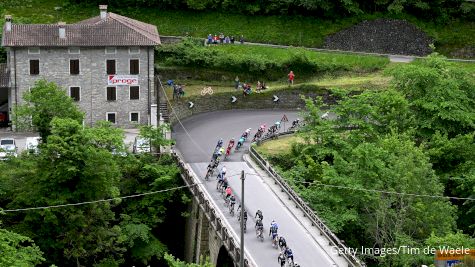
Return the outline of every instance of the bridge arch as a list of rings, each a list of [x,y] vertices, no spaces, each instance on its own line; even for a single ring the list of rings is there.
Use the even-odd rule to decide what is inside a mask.
[[[220,247],[217,260],[216,266],[225,267],[234,267],[234,263],[231,257],[226,249],[223,244],[223,246]]]

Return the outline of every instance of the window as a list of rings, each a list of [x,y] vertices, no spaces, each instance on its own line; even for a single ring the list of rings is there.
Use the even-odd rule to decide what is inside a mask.
[[[140,86],[130,86],[130,100],[138,100],[140,98],[139,87]]]
[[[116,48],[114,47],[106,47],[105,50],[105,54],[116,54]]]
[[[116,64],[115,60],[106,60],[106,70],[107,74],[116,74]]]
[[[77,102],[80,101],[80,87],[70,87],[70,96],[73,100]]]
[[[70,74],[73,75],[78,75],[80,73],[79,60],[80,59],[70,59]]]
[[[106,112],[106,117],[107,121],[112,122],[110,123],[116,124],[116,113],[114,112],[108,112],[107,114]]]
[[[133,122],[137,122],[138,124],[139,120],[139,113],[137,112],[131,112],[130,115],[130,121]]]
[[[39,75],[39,60],[37,59],[33,60],[28,61],[30,62],[30,75]]]
[[[71,54],[80,54],[80,48],[78,47],[71,47],[68,49],[68,53]]]
[[[29,47],[28,50],[28,54],[40,54],[40,48],[38,47]]]
[[[131,75],[135,75],[139,74],[139,60],[137,59],[130,59],[130,63],[129,65],[130,69],[130,73]]]
[[[129,50],[129,54],[139,54],[140,52],[140,47],[130,47]]]
[[[107,87],[107,101],[116,101],[116,87]]]

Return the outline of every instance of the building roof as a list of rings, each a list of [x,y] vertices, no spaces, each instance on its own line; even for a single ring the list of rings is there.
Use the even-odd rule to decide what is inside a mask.
[[[9,74],[8,70],[7,65],[6,63],[0,63],[0,88],[5,88],[9,86]]]
[[[108,46],[154,46],[160,44],[160,38],[156,26],[125,17],[108,11],[107,16],[104,20],[99,16],[95,17],[73,24],[69,24],[65,25],[66,38],[59,38],[59,24],[11,24],[11,31],[7,32],[4,25],[2,42],[2,46],[11,47],[62,47],[77,46],[81,47]]]

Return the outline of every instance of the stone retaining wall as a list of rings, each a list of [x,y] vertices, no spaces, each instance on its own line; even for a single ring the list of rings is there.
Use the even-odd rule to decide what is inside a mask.
[[[305,107],[305,103],[301,96],[311,97],[322,96],[325,103],[330,104],[335,104],[335,99],[328,90],[317,86],[309,85],[298,86],[290,87],[280,90],[269,91],[261,93],[253,93],[252,95],[244,97],[241,91],[226,93],[219,93],[211,95],[188,97],[176,101],[172,101],[172,108],[169,107],[170,117],[170,122],[172,125],[177,122],[176,116],[181,120],[196,114],[221,110],[240,109],[293,109],[298,110]],[[280,97],[278,102],[273,102],[273,95]],[[231,99],[233,95],[237,98],[236,103],[231,103]],[[189,108],[189,101],[194,103],[193,107]]]

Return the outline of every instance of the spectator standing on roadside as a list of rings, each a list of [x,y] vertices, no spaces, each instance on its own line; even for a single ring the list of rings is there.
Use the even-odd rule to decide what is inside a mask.
[[[239,78],[237,75],[234,81],[235,83],[235,89],[237,90],[239,87],[239,82],[240,84]]]
[[[262,88],[262,85],[260,81],[257,82],[256,91],[258,93],[260,93]]]
[[[213,44],[216,44],[214,45],[218,44],[218,36],[216,35],[214,35],[213,40]]]
[[[222,32],[219,36],[220,42],[222,45],[224,42],[225,37],[223,33]]]
[[[228,44],[230,43],[230,40],[229,36],[226,36],[225,39],[225,43]]]
[[[231,44],[234,44],[235,40],[234,36],[231,36],[230,40]]]
[[[210,33],[207,38],[207,41],[208,45],[211,45],[213,40],[213,37]]]
[[[293,71],[290,71],[288,75],[288,79],[289,85],[293,85],[295,75],[294,75]]]
[[[240,39],[240,43],[243,44],[245,40],[244,39],[243,35],[241,35]]]

